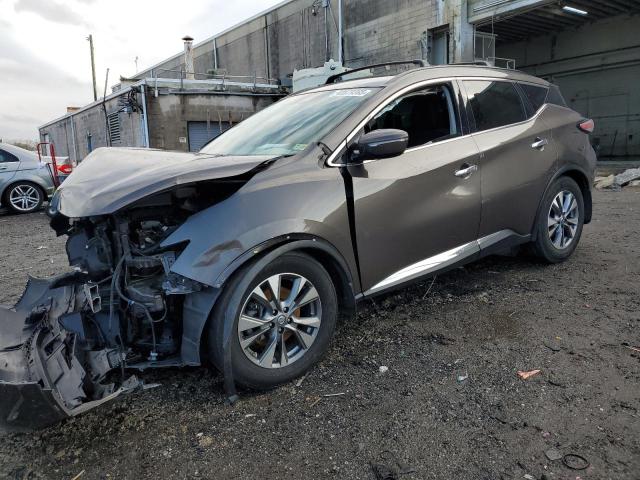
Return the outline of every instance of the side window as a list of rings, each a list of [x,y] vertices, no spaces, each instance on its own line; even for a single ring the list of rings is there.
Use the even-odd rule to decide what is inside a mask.
[[[567,107],[566,102],[561,93],[559,87],[555,85],[551,85],[549,91],[546,102],[552,104],[558,105],[560,106]]]
[[[468,96],[469,102],[475,121],[477,132],[520,122],[526,119],[525,111],[520,96],[511,82],[497,81],[471,80],[463,82]]]
[[[520,83],[519,85],[523,92],[525,96],[528,100],[532,108],[532,113],[536,112],[543,106],[546,101],[548,90],[546,87],[529,84],[524,84]]]
[[[365,133],[380,129],[398,129],[406,131],[409,135],[409,148],[432,143],[460,135],[460,129],[451,89],[445,85],[438,85],[418,90],[398,98],[390,103],[372,119],[368,123],[365,127]]]
[[[18,158],[12,154],[1,149],[0,150],[0,163],[13,162],[19,162]]]

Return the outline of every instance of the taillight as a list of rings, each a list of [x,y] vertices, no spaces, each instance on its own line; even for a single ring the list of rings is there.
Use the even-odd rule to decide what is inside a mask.
[[[71,173],[73,169],[74,168],[70,165],[66,164],[61,164],[63,165],[58,165],[58,170],[61,174],[66,175],[72,174]]]
[[[582,121],[577,125],[578,129],[585,133],[589,134],[593,132],[595,125],[594,121],[591,119],[586,119]]]

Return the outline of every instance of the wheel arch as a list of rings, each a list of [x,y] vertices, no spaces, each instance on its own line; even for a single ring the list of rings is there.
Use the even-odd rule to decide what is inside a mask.
[[[274,238],[255,246],[236,258],[221,274],[215,282],[217,288],[224,288],[225,283],[233,273],[248,262],[259,262],[265,265],[277,257],[289,252],[298,251],[308,254],[322,264],[332,278],[340,304],[341,311],[346,311],[350,315],[355,313],[355,303],[356,294],[353,281],[353,276],[346,261],[335,246],[326,240],[318,236],[300,233],[294,233]]]
[[[285,253],[300,252],[307,254],[322,264],[330,276],[335,287],[338,300],[338,312],[341,319],[350,319],[356,314],[356,295],[352,275],[347,263],[337,249],[329,242],[317,236],[306,234],[290,234],[271,239],[248,250],[234,260],[220,275],[215,283],[215,288],[219,293],[223,290],[231,277],[243,267],[250,268],[246,273],[256,274],[272,261]],[[211,320],[210,314],[200,327],[199,350],[196,355],[202,360],[206,358],[208,325]],[[213,311],[221,295],[217,295],[211,307],[211,311]],[[193,353],[183,352],[183,359],[186,354],[193,359]]]
[[[585,212],[584,224],[590,223],[592,216],[592,194],[589,179],[589,175],[581,168],[574,165],[567,165],[557,171],[548,183],[540,199],[538,208],[534,220],[534,224],[532,230],[532,240],[536,239],[538,234],[537,221],[540,211],[543,207],[542,203],[549,189],[555,181],[564,176],[571,178],[577,183],[583,196]]]

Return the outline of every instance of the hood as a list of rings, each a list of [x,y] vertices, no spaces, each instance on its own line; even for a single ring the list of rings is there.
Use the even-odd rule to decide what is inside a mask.
[[[72,218],[110,214],[134,202],[152,194],[177,186],[207,180],[236,176],[247,172],[277,156],[215,156],[207,154],[172,152],[158,150],[127,148],[99,148],[86,157],[78,166],[57,191],[54,200],[56,210],[66,216]]]

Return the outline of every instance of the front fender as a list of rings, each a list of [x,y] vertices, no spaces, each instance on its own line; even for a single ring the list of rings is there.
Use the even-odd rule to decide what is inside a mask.
[[[298,234],[323,239],[334,247],[345,260],[351,272],[357,272],[350,234],[344,185],[337,169],[323,169],[314,164],[301,161],[294,163],[285,163],[283,168],[272,167],[259,173],[230,198],[193,215],[163,242],[164,247],[182,243],[187,245],[170,269],[175,273],[215,288],[220,288],[221,284],[219,278],[231,263],[246,252],[257,246],[281,237]]]

